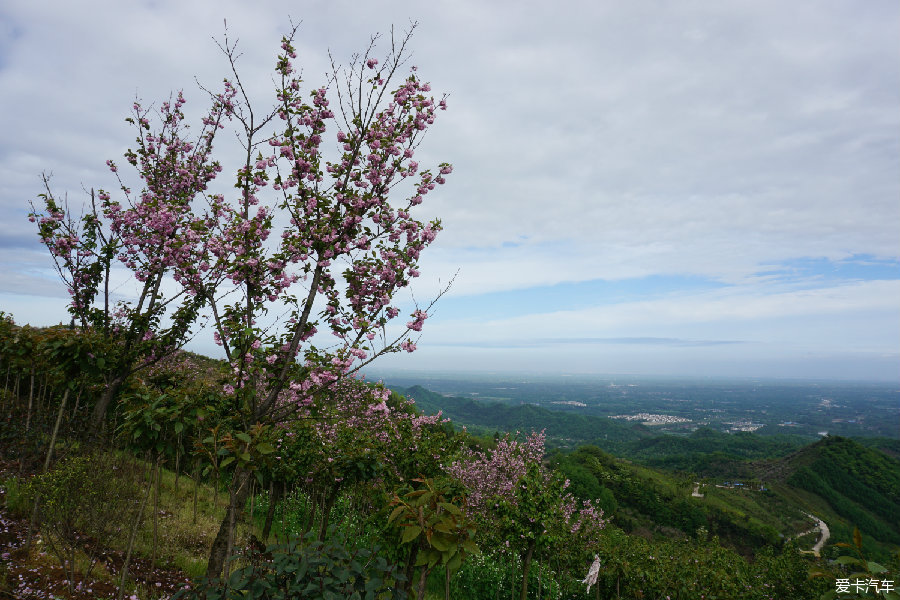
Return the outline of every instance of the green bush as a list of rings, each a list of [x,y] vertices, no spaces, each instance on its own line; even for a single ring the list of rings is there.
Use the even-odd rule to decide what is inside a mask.
[[[60,561],[71,584],[75,579],[75,573],[82,569],[79,565],[81,554],[86,556],[86,566],[82,575],[87,578],[105,548],[111,547],[114,540],[123,538],[135,520],[139,506],[140,491],[137,482],[138,476],[131,462],[117,459],[113,454],[97,454],[89,456],[75,456],[66,459],[49,472],[32,478],[25,487],[25,495],[31,504],[37,502],[40,530],[50,549]]]
[[[263,553],[255,552],[245,557],[249,564],[236,570],[225,580],[203,578],[196,582],[193,588],[180,590],[173,598],[187,600],[298,600],[302,599],[331,600],[405,600],[406,594],[401,590],[403,577],[395,567],[378,554],[378,548],[351,548],[343,536],[331,529],[324,542],[317,541],[312,533],[304,541],[293,536],[288,543],[269,546]]]
[[[520,558],[496,554],[479,554],[468,558],[453,576],[450,585],[450,597],[468,600],[489,600],[519,598],[522,580],[522,566]],[[532,564],[529,576],[528,598],[560,600],[563,596],[558,575],[545,564]]]

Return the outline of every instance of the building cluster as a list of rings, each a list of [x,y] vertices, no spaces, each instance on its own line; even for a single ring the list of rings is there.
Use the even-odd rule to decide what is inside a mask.
[[[640,421],[645,425],[661,425],[683,423],[690,422],[690,419],[671,415],[646,413],[639,413],[631,415],[612,415],[610,418],[632,421]]]
[[[726,425],[730,425],[729,430],[731,432],[752,432],[757,430],[763,427],[763,424],[753,423],[749,421],[738,421],[730,423],[725,423]]]

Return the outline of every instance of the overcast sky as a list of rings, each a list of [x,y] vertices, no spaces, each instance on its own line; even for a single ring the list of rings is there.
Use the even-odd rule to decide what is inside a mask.
[[[66,296],[26,215],[41,189],[40,173],[52,172],[54,189],[80,202],[85,187],[117,187],[103,163],[120,157],[135,137],[124,120],[135,97],[158,102],[180,88],[196,111],[205,105],[194,78],[214,88],[228,72],[215,42],[225,30],[238,39],[245,82],[262,101],[270,97],[272,65],[290,18],[302,22],[297,49],[309,85],[323,84],[328,50],[341,62],[366,47],[371,35],[418,22],[410,59],[438,93],[449,93],[448,105],[422,145],[422,164],[450,161],[455,169],[446,186],[425,200],[419,218],[441,217],[445,228],[424,258],[414,297],[425,301],[458,271],[454,285],[428,320],[416,354],[386,358],[383,368],[900,380],[900,4],[894,0],[497,2],[417,2],[70,1],[4,0],[0,13],[0,309],[36,326],[66,321]],[[211,353],[207,334],[200,334],[193,348]]]

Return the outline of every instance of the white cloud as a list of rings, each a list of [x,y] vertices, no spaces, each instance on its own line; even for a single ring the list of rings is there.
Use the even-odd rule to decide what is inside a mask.
[[[302,22],[298,39],[306,80],[317,85],[328,67],[327,48],[341,61],[365,47],[372,33],[419,20],[411,61],[439,92],[450,92],[449,106],[421,147],[422,164],[453,161],[455,172],[423,207],[422,218],[442,217],[445,230],[424,260],[417,297],[427,297],[459,269],[451,295],[461,296],[596,279],[621,280],[655,275],[693,275],[737,285],[719,294],[661,299],[546,321],[570,329],[577,316],[609,329],[648,320],[674,331],[700,317],[727,332],[729,324],[787,317],[796,306],[834,315],[850,329],[853,315],[887,311],[891,333],[896,313],[861,302],[867,291],[849,286],[811,293],[755,287],[761,267],[801,257],[900,256],[900,163],[900,48],[896,43],[900,6],[891,0],[872,0],[862,4],[785,3],[768,0],[658,4],[641,2],[489,3],[473,1],[429,4],[278,1],[261,6],[235,1],[125,3],[101,0],[73,3],[12,0],[0,8],[0,130],[0,247],[40,250],[24,214],[40,190],[39,173],[52,170],[55,188],[80,202],[83,187],[116,187],[103,162],[121,155],[134,135],[123,121],[136,94],[149,103],[183,87],[195,117],[205,104],[193,78],[215,88],[228,66],[211,37],[222,39],[224,17],[244,54],[239,63],[246,87],[259,99],[270,97],[272,61],[289,15]],[[4,288],[34,294],[57,294],[35,267],[3,258]]]
[[[896,298],[900,297],[900,280],[849,283],[826,288],[796,290],[751,286],[739,286],[695,293],[679,293],[648,301],[634,301],[567,311],[550,311],[502,319],[484,320],[475,315],[468,319],[429,324],[427,340],[434,344],[453,343],[485,344],[506,343],[514,345],[548,339],[571,338],[676,338],[688,341],[714,340],[753,343],[788,343],[834,350],[850,342],[874,346],[874,351],[893,351],[900,336],[900,322],[885,328],[885,320],[897,314]]]

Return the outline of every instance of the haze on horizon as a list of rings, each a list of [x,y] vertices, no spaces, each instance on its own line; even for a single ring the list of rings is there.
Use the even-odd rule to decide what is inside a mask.
[[[0,6],[0,284],[0,309],[33,326],[67,322],[65,292],[27,216],[44,171],[53,173],[53,188],[78,204],[91,187],[117,188],[104,162],[120,158],[135,136],[124,120],[136,95],[154,103],[183,88],[190,110],[202,111],[205,97],[194,81],[213,86],[226,74],[226,63],[211,38],[221,38],[226,18],[230,37],[239,37],[245,81],[261,99],[271,98],[271,68],[289,17],[302,21],[299,53],[309,85],[322,84],[330,50],[340,63],[365,47],[371,35],[418,22],[411,61],[438,93],[449,92],[448,107],[422,144],[422,164],[448,161],[455,166],[446,186],[422,205],[419,219],[441,217],[445,229],[424,255],[413,298],[425,304],[455,275],[454,283],[427,321],[416,353],[385,357],[373,370],[566,373],[900,381],[900,45],[900,4],[892,0],[781,3],[774,0],[682,3],[614,2],[425,3],[269,2],[262,8],[233,0],[136,3],[93,0],[78,3],[11,0]],[[200,333],[189,349],[215,355],[210,333]],[[232,173],[226,156],[223,184]],[[117,292],[127,298],[128,281]]]

